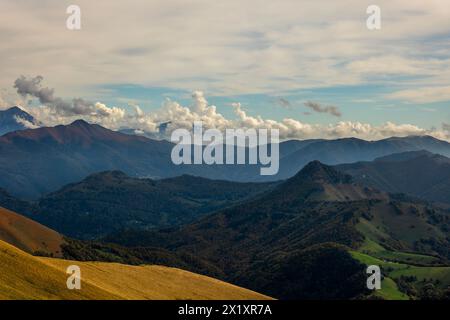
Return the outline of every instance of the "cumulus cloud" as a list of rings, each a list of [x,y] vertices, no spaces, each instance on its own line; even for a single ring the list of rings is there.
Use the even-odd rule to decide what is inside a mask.
[[[131,111],[121,107],[110,107],[100,102],[92,103],[86,103],[83,99],[77,98],[70,103],[54,95],[54,90],[40,86],[43,78],[39,76],[31,79],[21,77],[14,83],[19,95],[36,97],[42,105],[38,106],[29,106],[24,109],[46,125],[67,124],[80,118],[92,123],[96,123],[113,130],[124,128],[132,128],[136,133],[145,132],[156,133],[161,123],[170,122],[165,131],[168,138],[173,130],[180,128],[192,130],[192,126],[195,121],[202,121],[204,129],[214,128],[223,131],[229,128],[279,129],[280,139],[300,139],[323,138],[330,139],[348,137],[355,137],[370,140],[376,140],[394,136],[423,135],[432,135],[439,139],[450,140],[449,126],[443,123],[442,130],[433,129],[429,130],[410,124],[397,124],[390,122],[377,126],[366,123],[347,121],[341,121],[327,125],[306,123],[296,119],[286,118],[280,120],[266,119],[260,116],[249,115],[242,104],[238,102],[232,104],[234,114],[234,118],[227,118],[217,110],[216,106],[209,104],[202,91],[193,91],[192,96],[192,101],[190,105],[184,106],[177,102],[167,98],[158,110],[146,113],[137,105],[133,105]],[[309,101],[304,104],[313,111],[321,113],[328,113],[337,117],[341,116],[340,110],[334,106],[324,106],[316,102]],[[32,129],[32,124],[23,124]]]
[[[430,135],[442,140],[450,140],[450,134],[443,130],[429,129],[424,129],[411,124],[396,124],[392,122],[387,122],[381,125],[376,126],[366,123],[347,121],[340,121],[336,123],[327,125],[313,124],[306,123],[292,118],[285,118],[279,121],[271,119],[265,119],[260,116],[251,116],[244,109],[241,103],[236,102],[232,104],[235,117],[232,119],[228,119],[218,112],[216,107],[208,104],[207,100],[201,91],[197,91],[192,95],[193,101],[192,106],[183,106],[174,101],[166,100],[162,107],[157,111],[141,117],[142,123],[155,128],[157,123],[170,120],[171,122],[167,131],[168,133],[177,128],[184,128],[190,130],[194,121],[202,121],[205,128],[215,128],[223,131],[228,128],[278,129],[280,133],[280,139],[301,139],[322,138],[331,139],[349,137],[355,137],[368,140],[377,140],[395,136],[422,135]]]
[[[39,75],[35,77],[29,78],[21,76],[15,80],[14,87],[19,95],[25,100],[29,98],[36,98],[41,105],[36,108],[28,108],[27,111],[34,115],[38,119],[42,119],[42,121],[48,125],[64,124],[68,122],[82,117],[89,121],[103,124],[108,127],[114,127],[125,118],[126,112],[122,108],[114,107],[111,108],[102,103],[98,102],[94,103],[80,98],[74,98],[69,102],[60,97],[54,95],[54,88],[43,87],[42,84],[44,78]]]
[[[101,115],[107,115],[110,113],[103,108],[99,108],[96,105],[81,98],[74,98],[71,102],[65,101],[61,98],[54,95],[54,89],[42,86],[43,77],[39,75],[29,79],[22,75],[14,81],[14,88],[16,88],[18,94],[24,98],[31,97],[37,98],[41,104],[51,107],[56,112],[62,115],[68,116],[75,115],[87,115],[94,114],[97,112]]]
[[[308,101],[304,103],[305,106],[316,112],[321,113],[327,113],[337,117],[341,117],[343,115],[342,114],[338,107],[330,105],[326,106],[324,106],[316,102]]]
[[[11,108],[13,106],[22,105],[26,105],[27,103],[23,98],[19,96],[15,93],[13,93],[5,89],[0,89],[0,110],[3,110]]]
[[[30,129],[35,129],[41,127],[36,123],[32,123],[34,122],[28,121],[28,120],[18,116],[14,116],[15,121],[20,124],[22,124],[25,128]]]

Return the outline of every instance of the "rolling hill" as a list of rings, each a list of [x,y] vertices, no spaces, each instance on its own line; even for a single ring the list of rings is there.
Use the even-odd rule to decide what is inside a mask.
[[[105,238],[103,243],[65,239],[62,249],[64,258],[73,260],[118,262],[136,264],[161,264],[204,274],[282,299],[358,299],[371,297],[365,286],[365,264],[375,261],[382,261],[385,289],[375,295],[382,298],[422,298],[431,292],[440,298],[450,281],[450,236],[450,212],[404,195],[394,195],[355,183],[352,177],[314,160],[293,177],[253,196],[180,227],[156,230],[128,230],[116,232]],[[214,187],[199,184],[199,189],[185,189],[186,185],[192,186],[193,177],[183,176],[179,178],[160,180],[165,186],[172,185],[172,193],[201,195]],[[118,172],[107,172],[99,175],[108,181],[117,179],[126,185],[145,182],[129,178]],[[95,190],[96,184],[69,185],[67,190]],[[97,178],[93,180],[101,186],[104,182]],[[216,181],[219,191],[224,182]],[[412,276],[411,271],[417,272]]]
[[[404,193],[429,201],[450,204],[450,159],[441,155],[431,153],[427,151],[411,151],[413,152],[400,153],[378,158],[371,162],[361,162],[349,164],[338,165],[336,168],[353,176],[355,180],[362,184],[392,193]]]
[[[0,194],[0,205],[16,210],[41,223],[68,236],[85,239],[99,237],[124,228],[154,228],[169,227],[189,223],[211,212],[231,205],[259,194],[272,187],[272,183],[241,183],[208,179],[184,175],[179,177],[157,180],[132,178],[119,171],[108,171],[91,175],[80,182],[71,184],[34,202],[26,203],[6,194]]]
[[[278,298],[325,299],[340,299],[359,298],[366,295],[364,266],[351,255],[353,251],[366,247],[371,243],[379,246],[380,258],[393,260],[407,264],[432,267],[446,265],[450,258],[449,226],[450,216],[447,211],[432,207],[425,203],[405,197],[399,197],[354,183],[351,177],[319,162],[314,160],[297,174],[260,197],[223,210],[178,229],[155,231],[134,231],[130,230],[107,237],[105,241],[131,246],[144,246],[161,247],[176,252],[190,252],[223,270],[223,279]],[[326,290],[319,288],[326,281]]]
[[[248,299],[257,300],[270,298],[266,296],[211,278],[178,269],[159,266],[133,266],[110,263],[73,261],[50,258],[35,257],[20,250],[15,247],[0,240],[0,299],[26,300],[35,299],[91,300],[140,299],[184,299],[188,300],[197,299]],[[68,276],[65,271],[70,264],[80,266],[82,279],[81,290],[67,290],[66,283]]]
[[[63,237],[58,233],[34,221],[13,212],[0,207],[0,240],[7,242],[29,253],[34,253],[38,252],[45,255],[51,255],[57,257],[62,257],[62,249],[61,247],[64,243]]]
[[[83,241],[65,237],[55,231],[12,211],[0,207],[0,240],[8,243],[30,254],[38,256],[63,258],[67,260],[88,261],[99,261],[110,262],[133,265],[162,265],[191,271],[195,273],[208,274],[215,277],[221,274],[221,271],[216,268],[205,261],[189,254],[178,254],[164,249],[147,247],[133,248],[129,248],[113,244],[104,244],[93,241]]]

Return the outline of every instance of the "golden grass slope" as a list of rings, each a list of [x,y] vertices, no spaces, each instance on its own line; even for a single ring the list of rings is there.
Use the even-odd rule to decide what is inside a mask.
[[[131,266],[112,263],[88,262],[69,261],[60,259],[36,257],[24,252],[5,242],[0,240],[0,299],[191,299],[270,299],[270,298],[252,291],[214,279],[178,269],[159,266]],[[68,276],[65,272],[68,265],[78,265],[81,270],[81,290],[70,290],[65,286]]]
[[[61,245],[63,242],[63,237],[58,233],[34,221],[4,208],[0,207],[0,239],[13,245],[29,253],[39,252],[48,254],[57,257],[61,257]]]

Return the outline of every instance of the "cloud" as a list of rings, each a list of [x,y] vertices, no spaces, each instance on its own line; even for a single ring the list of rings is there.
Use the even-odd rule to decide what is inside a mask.
[[[76,119],[84,117],[93,122],[101,123],[109,127],[113,127],[125,117],[125,110],[115,107],[110,108],[99,102],[93,103],[80,98],[74,98],[69,102],[60,97],[54,96],[54,88],[42,87],[43,77],[39,75],[29,79],[23,76],[16,79],[14,83],[17,93],[25,99],[29,97],[33,98],[37,98],[41,106],[37,109],[29,107],[28,112],[36,114],[37,118],[50,125],[65,123],[69,120]]]
[[[168,138],[173,130],[180,128],[192,130],[193,121],[202,121],[204,129],[214,128],[222,131],[233,128],[278,129],[282,140],[291,139],[305,139],[320,138],[331,139],[349,137],[355,137],[368,140],[377,140],[394,136],[423,135],[431,135],[437,138],[450,141],[450,133],[444,124],[441,131],[435,129],[429,130],[410,124],[397,124],[389,122],[376,126],[366,123],[347,121],[341,121],[327,125],[306,123],[292,118],[285,118],[281,120],[266,119],[260,116],[249,115],[241,103],[237,102],[232,104],[234,117],[228,118],[218,112],[216,106],[210,105],[202,91],[194,91],[192,95],[192,101],[190,105],[184,106],[174,100],[166,99],[160,108],[154,111],[146,113],[137,105],[133,105],[133,111],[128,111],[119,107],[109,107],[99,101],[95,105],[96,113],[89,113],[80,117],[91,123],[96,123],[111,129],[130,128],[140,132],[156,133],[160,123],[170,121],[166,133]],[[79,118],[78,115],[57,112],[53,107],[43,105],[26,108],[26,111],[47,125],[67,124]],[[326,107],[310,102],[309,105],[312,110],[326,112],[338,113],[338,111],[330,107]]]
[[[6,109],[10,107],[10,104],[6,101],[4,100],[2,96],[0,96],[0,110],[2,110]]]
[[[386,96],[391,99],[402,100],[407,101],[413,103],[430,103],[444,101],[450,101],[450,86],[441,86],[437,87],[427,87],[412,89],[397,91]]]
[[[292,108],[292,105],[289,100],[288,100],[284,98],[281,97],[276,100],[276,103],[283,108],[290,109]]]
[[[450,135],[450,124],[444,123],[442,124],[442,128],[445,132],[446,130]]]
[[[426,58],[425,57],[411,58],[406,56],[402,56],[390,54],[384,54],[382,55],[369,57],[364,59],[357,59],[350,62],[346,65],[346,70],[364,77],[376,75],[380,76],[391,75],[416,76],[414,75],[429,76],[437,76],[442,74],[442,70],[448,69],[450,65],[450,59],[437,59],[432,57],[432,55]]]
[[[330,105],[328,106],[323,106],[316,102],[308,101],[304,103],[305,106],[316,112],[321,113],[327,113],[337,117],[341,117],[342,115],[338,107]]]
[[[0,110],[3,110],[11,108],[12,106],[25,105],[27,104],[26,100],[22,99],[24,98],[19,96],[15,93],[11,93],[9,90],[4,89],[0,89]]]
[[[129,0],[128,5],[105,1],[100,3],[84,0],[76,1],[82,11],[82,31],[69,33],[64,24],[64,7],[51,5],[51,0],[29,1],[2,0],[2,10],[9,13],[0,20],[0,36],[3,41],[0,56],[0,85],[8,85],[12,76],[23,73],[36,74],[45,70],[48,78],[58,79],[58,91],[66,90],[65,95],[79,95],[75,90],[81,87],[90,87],[103,83],[132,83],[189,90],[197,88],[216,94],[280,93],[295,89],[364,84],[371,84],[374,76],[386,75],[386,82],[391,76],[418,76],[413,79],[402,78],[402,85],[411,84],[422,87],[429,83],[434,86],[445,85],[449,79],[449,52],[445,35],[450,32],[450,12],[446,1],[438,0],[380,0],[376,3],[382,8],[383,20],[382,29],[376,32],[368,31],[365,25],[367,4],[359,0],[345,0],[341,2],[298,0],[282,0],[274,2],[253,0],[206,1],[198,0],[187,3],[183,0],[163,1]],[[118,16],[122,23],[113,23]],[[50,33],[52,37],[41,37]]]
[[[70,102],[64,101],[62,98],[54,96],[54,89],[46,87],[42,87],[41,82],[43,81],[43,77],[39,75],[29,79],[22,75],[14,81],[14,88],[16,88],[18,94],[25,98],[29,96],[37,98],[41,104],[51,107],[57,112],[68,116],[73,115],[86,115],[96,112],[94,104],[86,101],[80,98],[75,98]]]
[[[133,112],[120,107],[110,107],[100,102],[92,103],[80,98],[75,98],[68,102],[54,94],[54,89],[42,86],[43,76],[38,76],[29,79],[23,76],[15,80],[14,86],[19,94],[25,99],[32,96],[40,102],[40,106],[26,106],[24,109],[46,125],[67,124],[81,118],[92,123],[97,123],[110,129],[131,128],[140,132],[157,132],[160,123],[171,121],[166,132],[169,137],[173,129],[184,128],[191,131],[194,121],[202,121],[205,129],[214,128],[223,131],[228,128],[279,129],[281,139],[339,138],[348,137],[354,137],[371,140],[381,139],[393,136],[424,135],[431,135],[441,139],[450,140],[450,135],[447,124],[443,124],[441,131],[435,129],[427,130],[411,124],[396,124],[390,121],[378,126],[366,123],[347,121],[340,121],[333,124],[323,125],[306,123],[290,118],[285,118],[279,121],[256,116],[249,115],[239,101],[232,104],[235,117],[230,119],[218,112],[216,106],[210,105],[202,91],[193,91],[192,96],[192,103],[188,106],[184,106],[177,102],[169,99],[165,100],[160,109],[146,114],[138,105],[133,105]],[[308,101],[304,105],[315,112],[330,114],[337,117],[341,116],[340,110],[335,106],[329,105],[325,106],[313,101]],[[28,128],[34,128],[33,124],[17,119]]]
[[[55,99],[53,96],[53,89],[45,88],[41,88],[41,82],[43,79],[43,77],[39,75],[33,78],[28,79],[23,76],[16,79],[13,87],[17,89],[17,93],[24,97],[28,95],[39,98],[39,101],[44,104],[49,103],[53,103]]]
[[[41,127],[38,124],[31,122],[23,118],[18,116],[14,116],[14,120],[15,119],[17,123],[22,124],[25,128],[30,129],[35,129]]]

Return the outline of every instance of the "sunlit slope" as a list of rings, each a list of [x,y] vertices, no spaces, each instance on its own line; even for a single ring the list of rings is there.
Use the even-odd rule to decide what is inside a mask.
[[[61,249],[60,247],[63,242],[63,237],[58,233],[34,221],[4,208],[0,207],[0,239],[17,247],[29,253],[39,252],[58,257],[61,256]]]
[[[54,268],[37,258],[14,247],[0,240],[0,299],[113,299],[118,297],[95,286],[85,283],[82,290],[78,291],[71,291],[66,288],[67,275],[63,272]]]
[[[159,266],[130,266],[112,263],[106,263],[69,261],[51,258],[35,257],[16,248],[0,240],[0,299],[269,299],[267,297],[252,291],[228,284],[208,277],[202,276],[178,269]],[[67,266],[76,264],[81,268],[82,282],[82,290],[68,290],[66,286],[67,274],[65,273]]]

